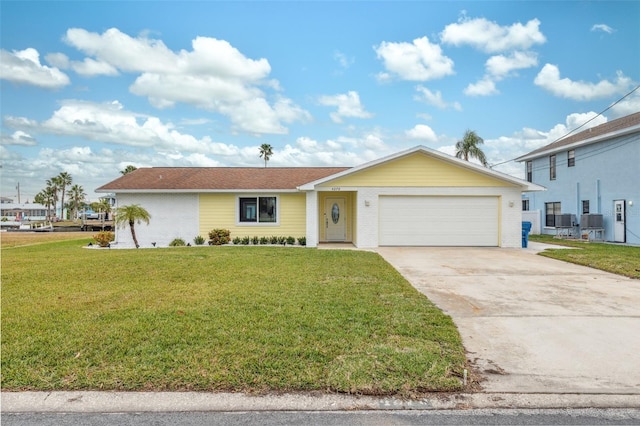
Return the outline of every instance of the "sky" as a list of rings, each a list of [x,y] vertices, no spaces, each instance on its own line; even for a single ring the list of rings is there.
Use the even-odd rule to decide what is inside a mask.
[[[96,188],[117,178],[127,165],[139,167],[264,167],[258,148],[266,142],[274,148],[268,167],[353,166],[420,145],[454,155],[456,142],[470,129],[484,139],[482,148],[493,169],[522,178],[524,166],[512,159],[552,142],[587,122],[581,130],[640,110],[640,60],[640,2],[632,1],[203,1],[0,1],[0,38],[1,196],[17,199],[19,184],[21,201],[29,201],[46,186],[46,180],[65,171],[85,190],[88,201],[97,201]]]

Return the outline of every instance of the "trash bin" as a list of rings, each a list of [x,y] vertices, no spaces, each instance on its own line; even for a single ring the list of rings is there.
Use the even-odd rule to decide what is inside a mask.
[[[522,224],[522,248],[527,248],[528,246],[528,235],[531,229],[532,225],[532,223],[527,221],[523,221]]]

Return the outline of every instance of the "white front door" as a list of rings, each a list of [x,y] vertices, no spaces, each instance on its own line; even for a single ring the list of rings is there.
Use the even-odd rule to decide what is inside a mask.
[[[324,217],[325,233],[325,237],[327,241],[342,242],[346,241],[346,222],[345,197],[329,197],[325,199]]]
[[[625,221],[625,200],[614,200],[614,242],[626,242]]]

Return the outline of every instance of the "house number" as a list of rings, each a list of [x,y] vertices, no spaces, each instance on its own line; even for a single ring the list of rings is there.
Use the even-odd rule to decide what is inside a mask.
[[[334,191],[339,191],[342,189],[339,187],[332,187],[331,190]]]

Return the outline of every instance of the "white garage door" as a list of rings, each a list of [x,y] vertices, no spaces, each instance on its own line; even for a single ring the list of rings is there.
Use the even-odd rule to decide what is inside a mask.
[[[385,246],[498,246],[498,197],[452,197],[430,196],[381,196],[379,202],[379,245]]]

